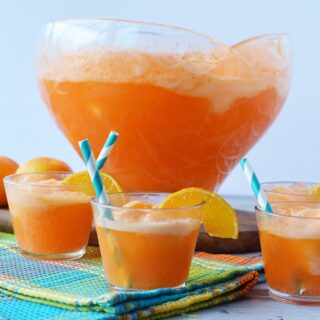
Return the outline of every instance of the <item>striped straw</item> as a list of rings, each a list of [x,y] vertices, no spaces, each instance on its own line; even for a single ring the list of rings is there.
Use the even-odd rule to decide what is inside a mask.
[[[96,164],[97,170],[101,170],[103,167],[112,150],[119,135],[119,133],[115,131],[111,131],[98,157]]]
[[[258,203],[262,210],[266,212],[273,212],[271,205],[266,196],[255,173],[252,168],[249,162],[246,158],[245,158],[240,161],[241,166],[248,181],[251,186],[253,193],[256,198]]]
[[[100,175],[99,170],[97,170],[96,162],[89,142],[87,138],[79,142],[80,149],[82,153],[84,162],[87,168],[90,177],[97,197],[100,204],[106,204],[108,205],[110,203],[107,194],[102,180]],[[105,210],[103,215],[108,217],[111,218],[111,214],[110,210]]]

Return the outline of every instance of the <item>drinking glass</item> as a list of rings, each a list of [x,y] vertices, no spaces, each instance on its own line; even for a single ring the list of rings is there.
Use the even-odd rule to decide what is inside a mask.
[[[23,254],[31,258],[40,259],[74,259],[79,258],[85,254],[88,241],[92,226],[93,218],[90,200],[93,195],[87,192],[91,190],[90,184],[80,184],[66,185],[60,182],[71,174],[69,173],[35,173],[17,174],[5,177],[4,182],[10,212],[14,231],[20,249]]]
[[[256,214],[259,232],[262,254],[265,267],[265,271],[266,279],[271,297],[281,301],[299,304],[320,304],[320,203],[317,201],[276,201],[272,203],[273,212],[269,213],[262,210],[256,206]]]
[[[148,290],[167,287],[178,287],[183,285],[187,278],[195,248],[202,216],[203,203],[194,206],[179,208],[170,208],[162,209],[156,206],[169,194],[163,193],[119,193],[109,195],[111,205],[102,205],[95,199],[91,202],[92,204],[100,249],[107,279],[115,289],[128,290]]]

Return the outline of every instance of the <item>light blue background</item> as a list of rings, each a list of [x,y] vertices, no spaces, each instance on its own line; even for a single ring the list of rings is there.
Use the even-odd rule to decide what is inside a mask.
[[[284,180],[293,179],[319,181],[320,152],[319,147],[319,128],[320,112],[319,105],[320,83],[319,79],[320,69],[320,2],[284,0],[280,1],[258,1],[174,0],[149,1],[111,0],[70,0],[36,1],[1,0],[0,15],[0,39],[1,43],[0,62],[0,154],[7,155],[21,162],[35,156],[50,156],[64,159],[76,170],[83,168],[82,162],[53,122],[38,93],[35,80],[33,63],[37,31],[40,25],[50,20],[79,17],[123,18],[178,25],[212,35],[219,39],[231,44],[253,36],[267,33],[288,32],[291,36],[294,55],[294,75],[290,94],[283,110],[274,125],[249,154],[250,159],[261,180]],[[219,191],[226,193],[249,194],[250,190],[242,174],[240,168],[236,168]]]

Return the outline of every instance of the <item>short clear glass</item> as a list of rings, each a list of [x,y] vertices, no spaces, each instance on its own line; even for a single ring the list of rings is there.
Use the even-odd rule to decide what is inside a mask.
[[[190,207],[163,209],[155,207],[169,194],[163,193],[119,193],[109,195],[111,205],[100,205],[96,199],[92,200],[92,204],[99,243],[106,276],[112,287],[117,290],[150,290],[159,288],[183,286],[187,280],[201,222],[203,203]],[[143,208],[145,202],[153,204]]]
[[[66,173],[27,173],[8,176],[4,178],[4,183],[15,235],[20,249],[23,254],[31,258],[38,259],[75,259],[84,255],[92,227],[93,218],[90,200],[93,196],[90,192],[90,186],[85,184],[66,185],[60,182],[70,174]]]
[[[282,201],[272,203],[273,213],[267,213],[256,207],[256,214],[259,232],[262,254],[265,267],[266,280],[269,287],[270,294],[274,299],[295,304],[320,304],[320,202],[314,201]]]

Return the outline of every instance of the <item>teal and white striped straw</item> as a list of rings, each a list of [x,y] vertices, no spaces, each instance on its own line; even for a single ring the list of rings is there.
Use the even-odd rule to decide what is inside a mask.
[[[248,181],[251,186],[253,193],[261,209],[266,212],[273,212],[271,205],[266,196],[256,175],[251,166],[249,162],[246,158],[243,158],[240,162],[241,166],[246,177]]]
[[[80,140],[79,144],[83,159],[86,166],[94,188],[97,197],[100,204],[109,205],[110,203],[102,180],[100,174],[99,170],[97,170],[96,162],[93,153],[88,139],[85,139],[81,141]],[[109,218],[113,218],[110,210],[105,210],[103,214],[105,216]]]
[[[103,167],[113,148],[117,139],[118,139],[119,133],[115,131],[111,131],[98,157],[96,164],[97,170],[101,170]]]

